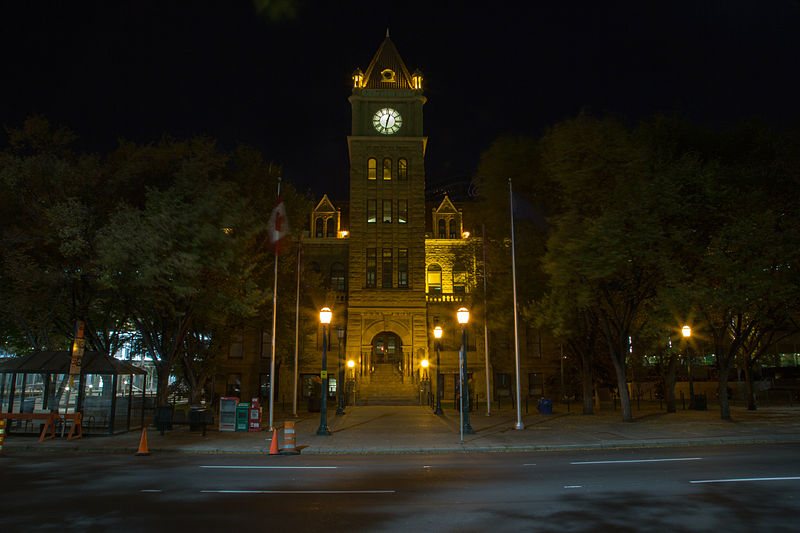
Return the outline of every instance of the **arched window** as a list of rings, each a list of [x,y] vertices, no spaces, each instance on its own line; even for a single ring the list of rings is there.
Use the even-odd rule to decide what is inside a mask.
[[[383,179],[386,180],[391,180],[391,171],[392,163],[390,158],[385,158],[383,161]]]
[[[315,222],[315,237],[323,237],[324,233],[324,222],[322,217],[318,217]]]
[[[438,238],[446,238],[446,223],[444,219],[439,219],[438,224]]]
[[[326,236],[329,237],[335,237],[336,235],[336,231],[335,222],[334,218],[329,218],[326,222]]]
[[[427,276],[428,294],[441,294],[442,290],[442,271],[441,267],[437,264],[432,264],[428,266]]]
[[[408,164],[406,158],[402,158],[398,160],[398,180],[407,180],[408,176]]]
[[[449,238],[453,239],[457,237],[457,233],[456,220],[452,218],[449,222]]]
[[[368,158],[368,165],[367,176],[369,180],[375,180],[377,175],[377,160],[374,158]]]
[[[456,294],[462,294],[466,293],[467,281],[467,272],[466,268],[463,263],[459,261],[453,265],[453,292]]]
[[[345,271],[343,263],[336,262],[331,265],[330,284],[332,290],[343,292],[346,290],[345,281]]]

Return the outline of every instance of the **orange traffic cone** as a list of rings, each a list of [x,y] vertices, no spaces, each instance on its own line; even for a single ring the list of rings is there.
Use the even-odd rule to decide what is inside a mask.
[[[135,456],[146,456],[151,454],[148,450],[146,431],[146,429],[144,426],[142,433],[138,450]]]
[[[270,455],[279,455],[280,453],[278,448],[277,429],[273,427],[273,432],[269,454]]]

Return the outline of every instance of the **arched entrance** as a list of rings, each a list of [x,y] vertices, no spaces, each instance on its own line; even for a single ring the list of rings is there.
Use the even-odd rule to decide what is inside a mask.
[[[402,348],[402,343],[400,338],[397,334],[387,331],[383,331],[373,337],[372,342],[372,360],[374,364],[402,364],[403,359]]]

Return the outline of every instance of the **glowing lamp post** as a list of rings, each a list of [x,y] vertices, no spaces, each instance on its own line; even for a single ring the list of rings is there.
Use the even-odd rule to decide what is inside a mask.
[[[344,401],[342,389],[344,378],[343,376],[344,370],[342,363],[342,343],[344,338],[345,328],[340,325],[337,329],[337,335],[339,343],[338,371],[337,378],[337,397],[338,403],[336,415],[345,415],[344,406]]]
[[[331,323],[332,313],[331,308],[325,307],[320,310],[320,321],[323,327],[323,337],[322,344],[323,354],[322,358],[321,381],[321,391],[322,393],[320,407],[320,425],[317,431],[317,435],[327,436],[331,434],[327,424],[327,391],[328,387],[327,368],[327,325]]]
[[[692,361],[690,353],[690,347],[688,341],[691,336],[691,329],[689,325],[684,325],[681,330],[683,337],[687,340],[686,347],[686,355],[688,368],[687,369],[688,373],[689,389],[690,400],[689,401],[689,408],[694,410],[695,406],[695,402],[693,390]]]
[[[355,369],[354,371],[355,364],[354,360],[351,359],[347,361],[347,366],[349,370],[349,380],[348,389],[345,390],[351,390],[351,405],[355,405],[355,384],[354,386],[355,378]]]
[[[460,369],[461,417],[461,440],[463,443],[463,434],[472,434],[474,433],[469,422],[469,392],[467,376],[467,369],[466,352],[467,348],[466,339],[466,326],[469,321],[469,311],[463,307],[457,311],[457,319],[462,328],[462,344],[459,361],[460,365]]]
[[[434,328],[433,332],[435,340],[434,345],[436,356],[436,404],[434,414],[440,415],[443,414],[441,406],[440,368],[440,342],[443,332],[442,327],[437,325]]]

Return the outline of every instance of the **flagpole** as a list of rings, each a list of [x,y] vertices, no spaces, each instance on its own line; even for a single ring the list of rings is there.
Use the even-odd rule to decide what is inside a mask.
[[[514,322],[515,351],[516,367],[516,382],[517,404],[517,421],[515,429],[519,430],[523,430],[524,426],[522,422],[521,411],[520,361],[519,352],[518,329],[517,297],[516,278],[515,249],[514,212],[512,181],[510,177],[508,180],[509,185],[511,228],[511,244],[512,266],[513,294]]]
[[[278,261],[278,251],[276,247],[275,254],[274,276],[273,299],[272,328],[271,349],[270,372],[270,388],[269,417],[269,431],[274,431],[273,417],[274,407],[274,377],[276,349],[276,326],[277,304]],[[280,198],[280,193],[281,177],[278,175],[277,198]]]
[[[486,262],[486,247],[485,224],[482,224],[482,235],[483,267],[484,302],[484,334],[485,356],[486,380],[487,416],[491,416],[491,399],[489,365],[489,349],[488,345],[489,341],[488,330],[488,316],[487,293]]]
[[[296,323],[295,340],[294,363],[293,390],[293,417],[297,417],[297,396],[298,374],[298,361],[299,339],[299,310],[300,288],[300,283],[302,256],[302,240],[298,240],[297,268],[296,306]]]

